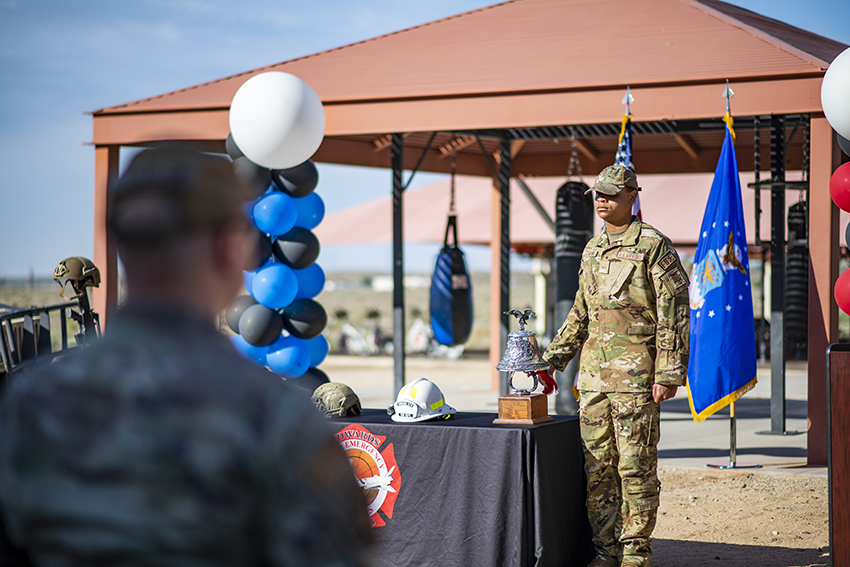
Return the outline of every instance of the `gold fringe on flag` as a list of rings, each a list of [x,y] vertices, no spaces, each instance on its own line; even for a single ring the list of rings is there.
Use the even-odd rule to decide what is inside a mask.
[[[734,143],[736,136],[733,126],[734,120],[730,112],[727,111],[725,115],[722,120],[726,123],[728,128],[730,132]],[[621,138],[622,138],[622,133],[620,134]]]
[[[752,380],[737,390],[720,399],[699,413],[694,406],[689,381],[686,380],[686,387],[688,391],[688,398],[693,420],[698,423],[703,421],[713,414],[725,407],[733,403],[755,387],[757,383],[757,376]]]
[[[621,125],[621,129],[619,134],[618,143],[618,147],[622,142],[627,122],[634,116],[630,114],[624,114]]]

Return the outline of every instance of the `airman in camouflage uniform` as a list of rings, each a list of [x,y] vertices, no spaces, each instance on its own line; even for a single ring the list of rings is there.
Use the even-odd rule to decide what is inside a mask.
[[[241,211],[244,202],[230,164],[219,158],[169,147],[139,153],[110,194],[110,220],[126,270],[129,298],[99,340],[36,371],[16,374],[0,405],[0,564],[9,565],[15,556],[10,547],[26,550],[35,564],[56,567],[103,565],[146,566],[366,566],[370,530],[365,499],[341,447],[306,393],[242,357],[216,327],[217,316],[241,287],[242,271],[253,248],[252,229]]]
[[[587,505],[597,553],[591,567],[616,567],[620,555],[623,567],[647,567],[651,560],[650,536],[654,528],[660,487],[656,472],[659,431],[659,401],[673,397],[678,386],[684,383],[687,369],[689,331],[688,278],[669,239],[630,213],[638,187],[635,174],[622,166],[610,166],[598,176],[592,190],[596,192],[597,214],[606,221],[606,229],[585,246],[580,271],[580,286],[571,312],[543,357],[560,370],[581,351],[578,382],[580,422],[588,487]]]

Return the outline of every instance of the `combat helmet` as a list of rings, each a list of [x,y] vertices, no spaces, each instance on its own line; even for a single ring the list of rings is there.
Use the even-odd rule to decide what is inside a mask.
[[[83,257],[70,257],[61,261],[54,270],[53,279],[59,283],[61,288],[60,295],[65,299],[74,299],[82,296],[86,287],[99,287],[100,281],[101,280],[99,271],[92,261]],[[66,298],[64,294],[66,285],[70,282],[75,293],[72,297]]]
[[[322,413],[327,417],[346,417],[360,415],[361,411],[361,403],[359,398],[355,392],[348,386],[342,383],[328,382],[317,387],[312,395],[311,400]]]

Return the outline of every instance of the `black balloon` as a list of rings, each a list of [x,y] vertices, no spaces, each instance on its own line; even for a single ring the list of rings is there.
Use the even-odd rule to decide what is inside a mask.
[[[256,299],[250,295],[240,295],[232,300],[226,309],[225,314],[225,319],[232,332],[239,333],[239,322],[242,315],[247,308],[258,303]]]
[[[235,142],[233,138],[232,133],[229,133],[226,139],[225,145],[227,153],[233,161],[245,155],[242,152],[238,147]]]
[[[256,304],[246,308],[240,318],[238,326],[240,334],[246,342],[256,347],[269,346],[279,338],[283,329],[283,318],[277,310],[268,308],[260,304]]]
[[[304,388],[312,392],[321,385],[330,382],[329,378],[325,372],[318,368],[314,367],[310,367],[303,375],[297,378],[287,380],[288,383]]]
[[[315,165],[310,159],[305,162],[292,168],[280,170],[272,170],[272,179],[278,189],[287,194],[295,198],[305,197],[314,191],[318,184],[318,171]]]
[[[273,247],[272,242],[268,235],[265,234],[255,227],[253,230],[257,239],[257,254],[248,264],[244,269],[248,271],[253,271],[258,269],[264,265],[271,257],[273,253]]]
[[[252,162],[246,157],[242,156],[233,160],[233,166],[236,173],[239,178],[249,185],[251,192],[251,198],[257,198],[265,193],[268,189],[271,183],[271,170],[262,167]]]
[[[841,149],[846,155],[850,156],[850,141],[839,134],[837,134],[838,144]]]
[[[281,262],[293,269],[303,269],[314,263],[320,254],[320,247],[318,239],[310,230],[300,227],[296,227],[288,232],[278,237],[273,244],[273,251],[276,258]]]
[[[310,339],[319,335],[324,329],[327,323],[327,314],[322,305],[312,299],[298,299],[294,301],[283,310],[283,319],[285,328],[295,337],[303,339]]]

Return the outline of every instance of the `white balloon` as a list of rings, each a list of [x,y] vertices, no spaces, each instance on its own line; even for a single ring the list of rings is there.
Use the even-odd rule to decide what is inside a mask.
[[[325,129],[325,116],[320,99],[307,83],[291,74],[280,72],[267,72],[255,76],[246,81],[235,94],[230,107],[229,120],[233,140],[245,156],[258,165],[271,169],[282,169],[291,168],[304,162],[312,156],[321,144]]]
[[[829,123],[835,131],[845,138],[850,138],[850,47],[835,58],[827,70],[823,80],[821,92],[821,102],[824,113]]]

